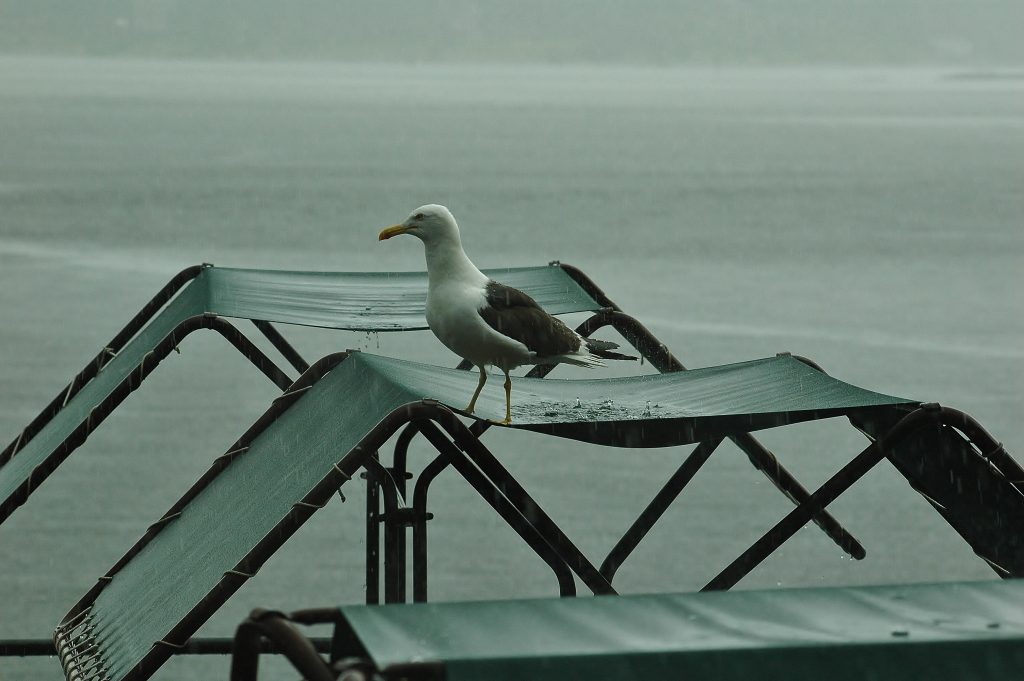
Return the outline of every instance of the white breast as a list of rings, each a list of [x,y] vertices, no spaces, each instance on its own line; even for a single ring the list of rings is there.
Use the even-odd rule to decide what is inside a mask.
[[[445,282],[429,288],[427,297],[426,316],[429,327],[441,342],[456,354],[477,365],[493,365],[508,369],[530,362],[532,354],[523,344],[499,333],[486,324],[478,312],[486,303],[483,287],[452,282]]]

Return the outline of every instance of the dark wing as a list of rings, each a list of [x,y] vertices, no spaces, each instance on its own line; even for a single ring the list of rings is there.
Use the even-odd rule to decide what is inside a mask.
[[[490,280],[485,288],[486,306],[480,310],[480,315],[490,327],[505,335],[521,342],[539,357],[549,357],[573,352],[579,349],[580,341],[577,335],[563,323],[546,312],[528,295],[517,289]]]
[[[592,355],[605,359],[622,360],[636,360],[637,357],[612,351],[620,346],[616,343],[608,341],[590,338],[586,338],[584,341],[588,349]]]

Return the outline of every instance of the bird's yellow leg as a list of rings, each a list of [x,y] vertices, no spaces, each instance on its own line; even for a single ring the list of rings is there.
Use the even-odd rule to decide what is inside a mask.
[[[507,425],[511,424],[511,379],[508,371],[504,369],[505,377],[504,387],[506,396],[506,416],[503,423]]]
[[[469,404],[466,408],[465,411],[470,414],[474,412],[476,402],[487,379],[487,376],[484,365],[478,366],[480,373],[478,384]]]

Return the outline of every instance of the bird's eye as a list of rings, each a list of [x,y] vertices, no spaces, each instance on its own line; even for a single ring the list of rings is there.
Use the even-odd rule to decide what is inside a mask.
[[[418,213],[413,216],[414,221],[415,220],[421,220],[425,217],[423,213]]]

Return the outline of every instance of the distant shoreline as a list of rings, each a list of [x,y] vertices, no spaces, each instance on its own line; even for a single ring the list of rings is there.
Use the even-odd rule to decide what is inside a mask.
[[[480,59],[472,60],[432,59],[428,60],[402,59],[389,60],[348,58],[276,58],[203,55],[192,56],[149,54],[49,53],[25,51],[0,52],[0,61],[30,60],[44,62],[146,63],[235,65],[240,66],[363,66],[377,68],[413,69],[418,68],[502,70],[545,69],[630,70],[716,72],[791,72],[796,73],[822,71],[856,72],[928,72],[943,73],[945,78],[957,80],[1024,80],[1024,64],[1007,63],[1003,64],[971,65],[948,62],[862,62],[809,62],[787,61],[768,62],[700,60],[684,61],[650,61],[606,60],[588,61],[559,59],[551,60],[528,60]]]

